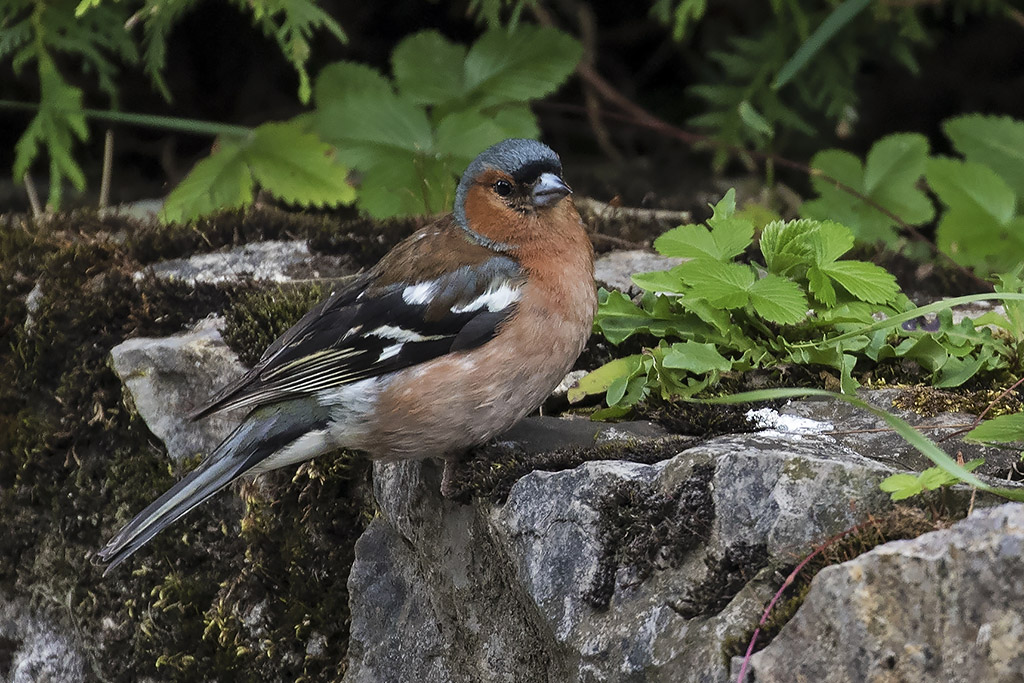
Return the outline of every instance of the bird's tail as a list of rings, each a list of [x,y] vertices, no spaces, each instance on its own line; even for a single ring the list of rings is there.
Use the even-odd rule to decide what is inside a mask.
[[[279,466],[269,462],[310,430],[320,426],[306,414],[304,419],[297,419],[295,412],[279,404],[255,409],[214,451],[204,462],[141,512],[115,535],[98,553],[98,557],[107,564],[104,574],[108,573],[148,542],[158,533],[207,500],[230,483],[255,468],[261,471]],[[310,453],[305,457],[290,459],[290,463],[320,454]]]

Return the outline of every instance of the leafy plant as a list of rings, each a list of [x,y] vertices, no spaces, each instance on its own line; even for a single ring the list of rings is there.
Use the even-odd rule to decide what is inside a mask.
[[[353,202],[356,190],[347,182],[347,169],[333,162],[334,150],[294,122],[262,124],[243,138],[223,137],[211,156],[200,161],[185,180],[170,193],[165,202],[162,217],[167,221],[182,221],[218,210],[241,207],[252,203],[256,183],[271,190],[274,195],[286,201],[307,205],[329,205]]]
[[[662,396],[692,396],[716,383],[724,372],[773,368],[782,364],[821,365],[836,370],[843,391],[851,394],[858,384],[853,373],[897,357],[913,361],[930,373],[934,386],[957,387],[981,371],[1020,367],[1020,348],[1024,337],[996,336],[984,325],[996,323],[1011,330],[1019,321],[1022,293],[994,294],[1009,299],[1007,316],[992,314],[987,320],[954,322],[949,308],[958,303],[992,297],[978,296],[916,308],[898,290],[893,276],[874,264],[840,258],[854,245],[851,231],[839,223],[809,219],[770,223],[761,232],[759,243],[763,264],[735,261],[753,243],[754,225],[736,212],[732,190],[716,205],[707,227],[687,224],[663,234],[653,244],[661,254],[691,259],[671,270],[633,275],[633,281],[646,291],[637,304],[621,293],[602,291],[594,328],[615,345],[638,333],[654,336],[657,343],[643,352],[611,361],[582,379],[569,398],[577,401],[590,394],[605,393],[608,407],[596,417],[618,417],[656,391]],[[1019,288],[1019,280],[1007,279],[1005,289]]]
[[[35,116],[17,143],[13,175],[19,183],[42,154],[49,158],[49,206],[59,210],[63,200],[63,184],[66,180],[79,191],[85,188],[85,177],[73,154],[74,143],[85,141],[88,137],[82,89],[69,84],[56,65],[55,54],[69,55],[82,64],[84,73],[94,78],[97,88],[108,97],[112,110],[120,109],[118,83],[121,65],[141,66],[157,88],[169,102],[171,95],[161,73],[166,61],[166,39],[175,21],[195,5],[196,0],[149,0],[133,3],[98,0],[11,0],[0,5],[0,60],[10,59],[15,75],[23,78],[26,67],[34,63],[40,94]],[[277,43],[299,76],[299,98],[305,102],[310,96],[310,80],[305,66],[310,54],[309,41],[313,31],[324,28],[341,41],[345,38],[340,26],[311,0],[236,0],[235,4],[241,11],[251,13],[253,23]],[[141,52],[130,27],[142,23]],[[23,103],[3,103],[10,107]]]
[[[691,124],[709,129],[721,145],[716,149],[715,164],[720,165],[739,148],[750,146],[760,149],[772,148],[776,140],[794,132],[807,136],[815,134],[822,117],[846,127],[855,122],[858,97],[855,80],[863,64],[871,60],[892,60],[916,71],[915,49],[927,43],[927,34],[921,22],[921,8],[914,6],[899,7],[860,0],[847,0],[843,3],[771,2],[745,14],[745,26],[720,32],[729,38],[703,47],[695,56],[699,70],[707,74],[703,82],[689,89],[689,93],[703,100],[706,111],[690,119]],[[705,20],[706,2],[660,0],[654,4],[654,15],[673,25],[673,37],[680,40],[697,21]],[[720,33],[709,28],[708,34],[714,36]]]
[[[338,160],[362,173],[357,205],[376,217],[439,212],[451,206],[457,176],[482,149],[506,137],[535,137],[540,133],[528,103],[555,90],[568,77],[581,57],[582,48],[574,39],[554,29],[521,24],[513,30],[490,29],[468,49],[432,31],[419,32],[402,41],[392,53],[392,80],[367,66],[344,61],[326,67],[316,80],[314,97],[317,107],[310,120],[312,129],[337,149]]]
[[[937,465],[926,469],[919,473],[899,473],[891,475],[880,483],[880,488],[884,491],[890,493],[893,501],[903,500],[924,492],[955,484],[963,481],[960,477],[950,473]],[[963,465],[964,470],[971,472],[985,462],[981,458],[969,461]]]
[[[567,78],[581,56],[579,43],[557,30],[521,24],[514,30],[490,29],[470,48],[450,42],[435,31],[424,31],[408,37],[396,46],[392,56],[393,81],[367,65],[341,61],[325,67],[316,78],[313,93],[316,110],[285,124],[267,124],[242,140],[221,136],[220,149],[197,165],[168,198],[165,220],[187,220],[219,206],[240,206],[252,200],[254,180],[285,200],[308,205],[356,201],[359,208],[378,218],[439,212],[451,206],[458,175],[482,149],[507,137],[536,137],[539,132],[528,101],[548,94]],[[360,173],[358,194],[344,181],[349,168]]]
[[[894,134],[875,142],[863,164],[856,156],[841,150],[824,150],[812,158],[812,186],[819,196],[802,204],[801,215],[811,218],[831,217],[849,226],[860,240],[894,245],[899,239],[900,221],[911,226],[924,226],[936,217],[935,207],[921,188],[923,179],[945,208],[936,227],[937,246],[960,264],[991,274],[1015,267],[1024,260],[1024,179],[1024,121],[976,114],[947,119],[943,127],[962,159],[930,155],[928,141],[919,134]]]
[[[858,79],[865,65],[883,63],[902,65],[913,74],[918,71],[917,54],[938,44],[929,16],[945,15],[960,23],[967,15],[1008,13],[1015,11],[1008,0],[987,0],[938,6],[933,3],[883,3],[866,0],[847,0],[822,3],[799,0],[777,0],[745,6],[742,12],[730,13],[726,7],[709,14],[707,0],[654,0],[650,13],[668,27],[702,81],[687,92],[703,101],[704,111],[689,120],[691,124],[708,129],[716,140],[715,164],[721,166],[728,157],[749,146],[760,150],[776,148],[794,134],[809,136],[817,133],[823,123],[830,122],[840,131],[848,131],[858,122]]]

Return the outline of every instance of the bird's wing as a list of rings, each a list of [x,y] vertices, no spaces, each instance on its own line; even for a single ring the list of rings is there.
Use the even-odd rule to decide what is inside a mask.
[[[525,279],[519,264],[505,255],[491,255],[485,261],[452,269],[437,276],[411,281],[385,283],[371,272],[321,302],[268,348],[260,362],[248,373],[216,395],[209,404],[193,415],[194,419],[228,409],[261,405],[303,396],[422,363],[445,354],[474,348],[488,342],[516,311]]]

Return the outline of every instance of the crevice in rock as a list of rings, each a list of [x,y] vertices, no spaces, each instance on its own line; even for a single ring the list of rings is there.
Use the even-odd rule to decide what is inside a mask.
[[[630,585],[640,584],[657,569],[678,566],[688,552],[707,540],[716,514],[710,486],[715,465],[707,463],[694,466],[691,476],[669,493],[662,492],[648,484],[636,481],[623,481],[611,491],[599,506],[602,555],[592,583],[585,591],[586,601],[597,609],[606,609],[615,591],[618,569],[624,569],[623,584]]]

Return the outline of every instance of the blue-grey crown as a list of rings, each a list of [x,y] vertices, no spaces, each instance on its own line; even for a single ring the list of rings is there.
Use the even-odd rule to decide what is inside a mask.
[[[518,183],[539,177],[540,173],[551,172],[560,176],[562,171],[560,159],[556,153],[546,145],[538,141],[527,139],[511,138],[498,143],[486,149],[471,162],[464,173],[456,190],[454,212],[456,219],[463,228],[469,230],[464,209],[465,197],[475,178],[486,169],[496,169],[511,175]]]

